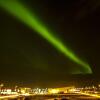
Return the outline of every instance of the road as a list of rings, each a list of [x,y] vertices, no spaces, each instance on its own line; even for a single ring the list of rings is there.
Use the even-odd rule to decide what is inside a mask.
[[[68,100],[100,100],[100,98],[95,96],[91,96],[86,94],[80,93],[68,93],[66,94],[62,94],[48,95],[18,95],[6,96],[2,96],[1,95],[0,100],[54,100],[56,97],[57,100],[61,100],[61,98],[66,98]]]

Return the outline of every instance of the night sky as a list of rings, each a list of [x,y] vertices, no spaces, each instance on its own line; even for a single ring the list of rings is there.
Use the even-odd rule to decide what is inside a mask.
[[[72,61],[59,51],[56,49],[47,41],[39,35],[29,27],[23,23],[18,19],[7,12],[4,9],[0,8],[0,82],[21,84],[25,85],[26,84],[29,86],[62,86],[70,80],[73,81],[73,78],[76,82],[77,81],[81,78],[78,76],[80,76],[84,77],[82,79],[86,81],[90,78],[92,80],[99,80],[100,72],[100,18],[100,1],[98,0],[20,0],[31,9],[32,12],[33,10],[38,17],[49,29],[53,31],[55,36],[61,39],[63,43],[69,47],[79,58],[86,62],[91,66],[93,73],[92,75],[70,75],[81,66]]]

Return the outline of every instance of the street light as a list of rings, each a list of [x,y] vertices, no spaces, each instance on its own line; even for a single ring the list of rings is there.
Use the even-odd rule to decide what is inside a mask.
[[[1,96],[2,88],[4,85],[2,82],[0,85],[0,94]]]

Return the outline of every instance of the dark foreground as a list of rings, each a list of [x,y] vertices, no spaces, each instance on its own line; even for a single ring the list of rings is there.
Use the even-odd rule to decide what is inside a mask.
[[[64,94],[50,95],[41,95],[27,96],[21,96],[14,98],[10,99],[12,98],[0,99],[1,100],[100,100],[99,98],[88,96],[80,94],[76,94],[75,93],[71,94]]]

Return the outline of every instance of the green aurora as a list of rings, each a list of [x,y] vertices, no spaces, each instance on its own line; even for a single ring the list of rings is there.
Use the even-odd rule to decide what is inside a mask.
[[[34,13],[35,12],[31,12],[27,7],[16,0],[0,0],[0,6],[4,9],[10,13],[14,16],[18,18],[19,20],[23,22],[32,29],[36,31],[38,35],[39,33],[39,35],[44,38],[50,43],[57,49],[61,52],[67,57],[71,60],[75,62],[79,65],[80,65],[80,68],[79,68],[77,73],[74,74],[78,74],[80,73],[85,74],[91,74],[92,72],[92,71],[89,65],[80,59],[66,46],[62,43],[60,39],[56,38],[53,34],[53,32],[49,31],[47,27],[40,22]]]

